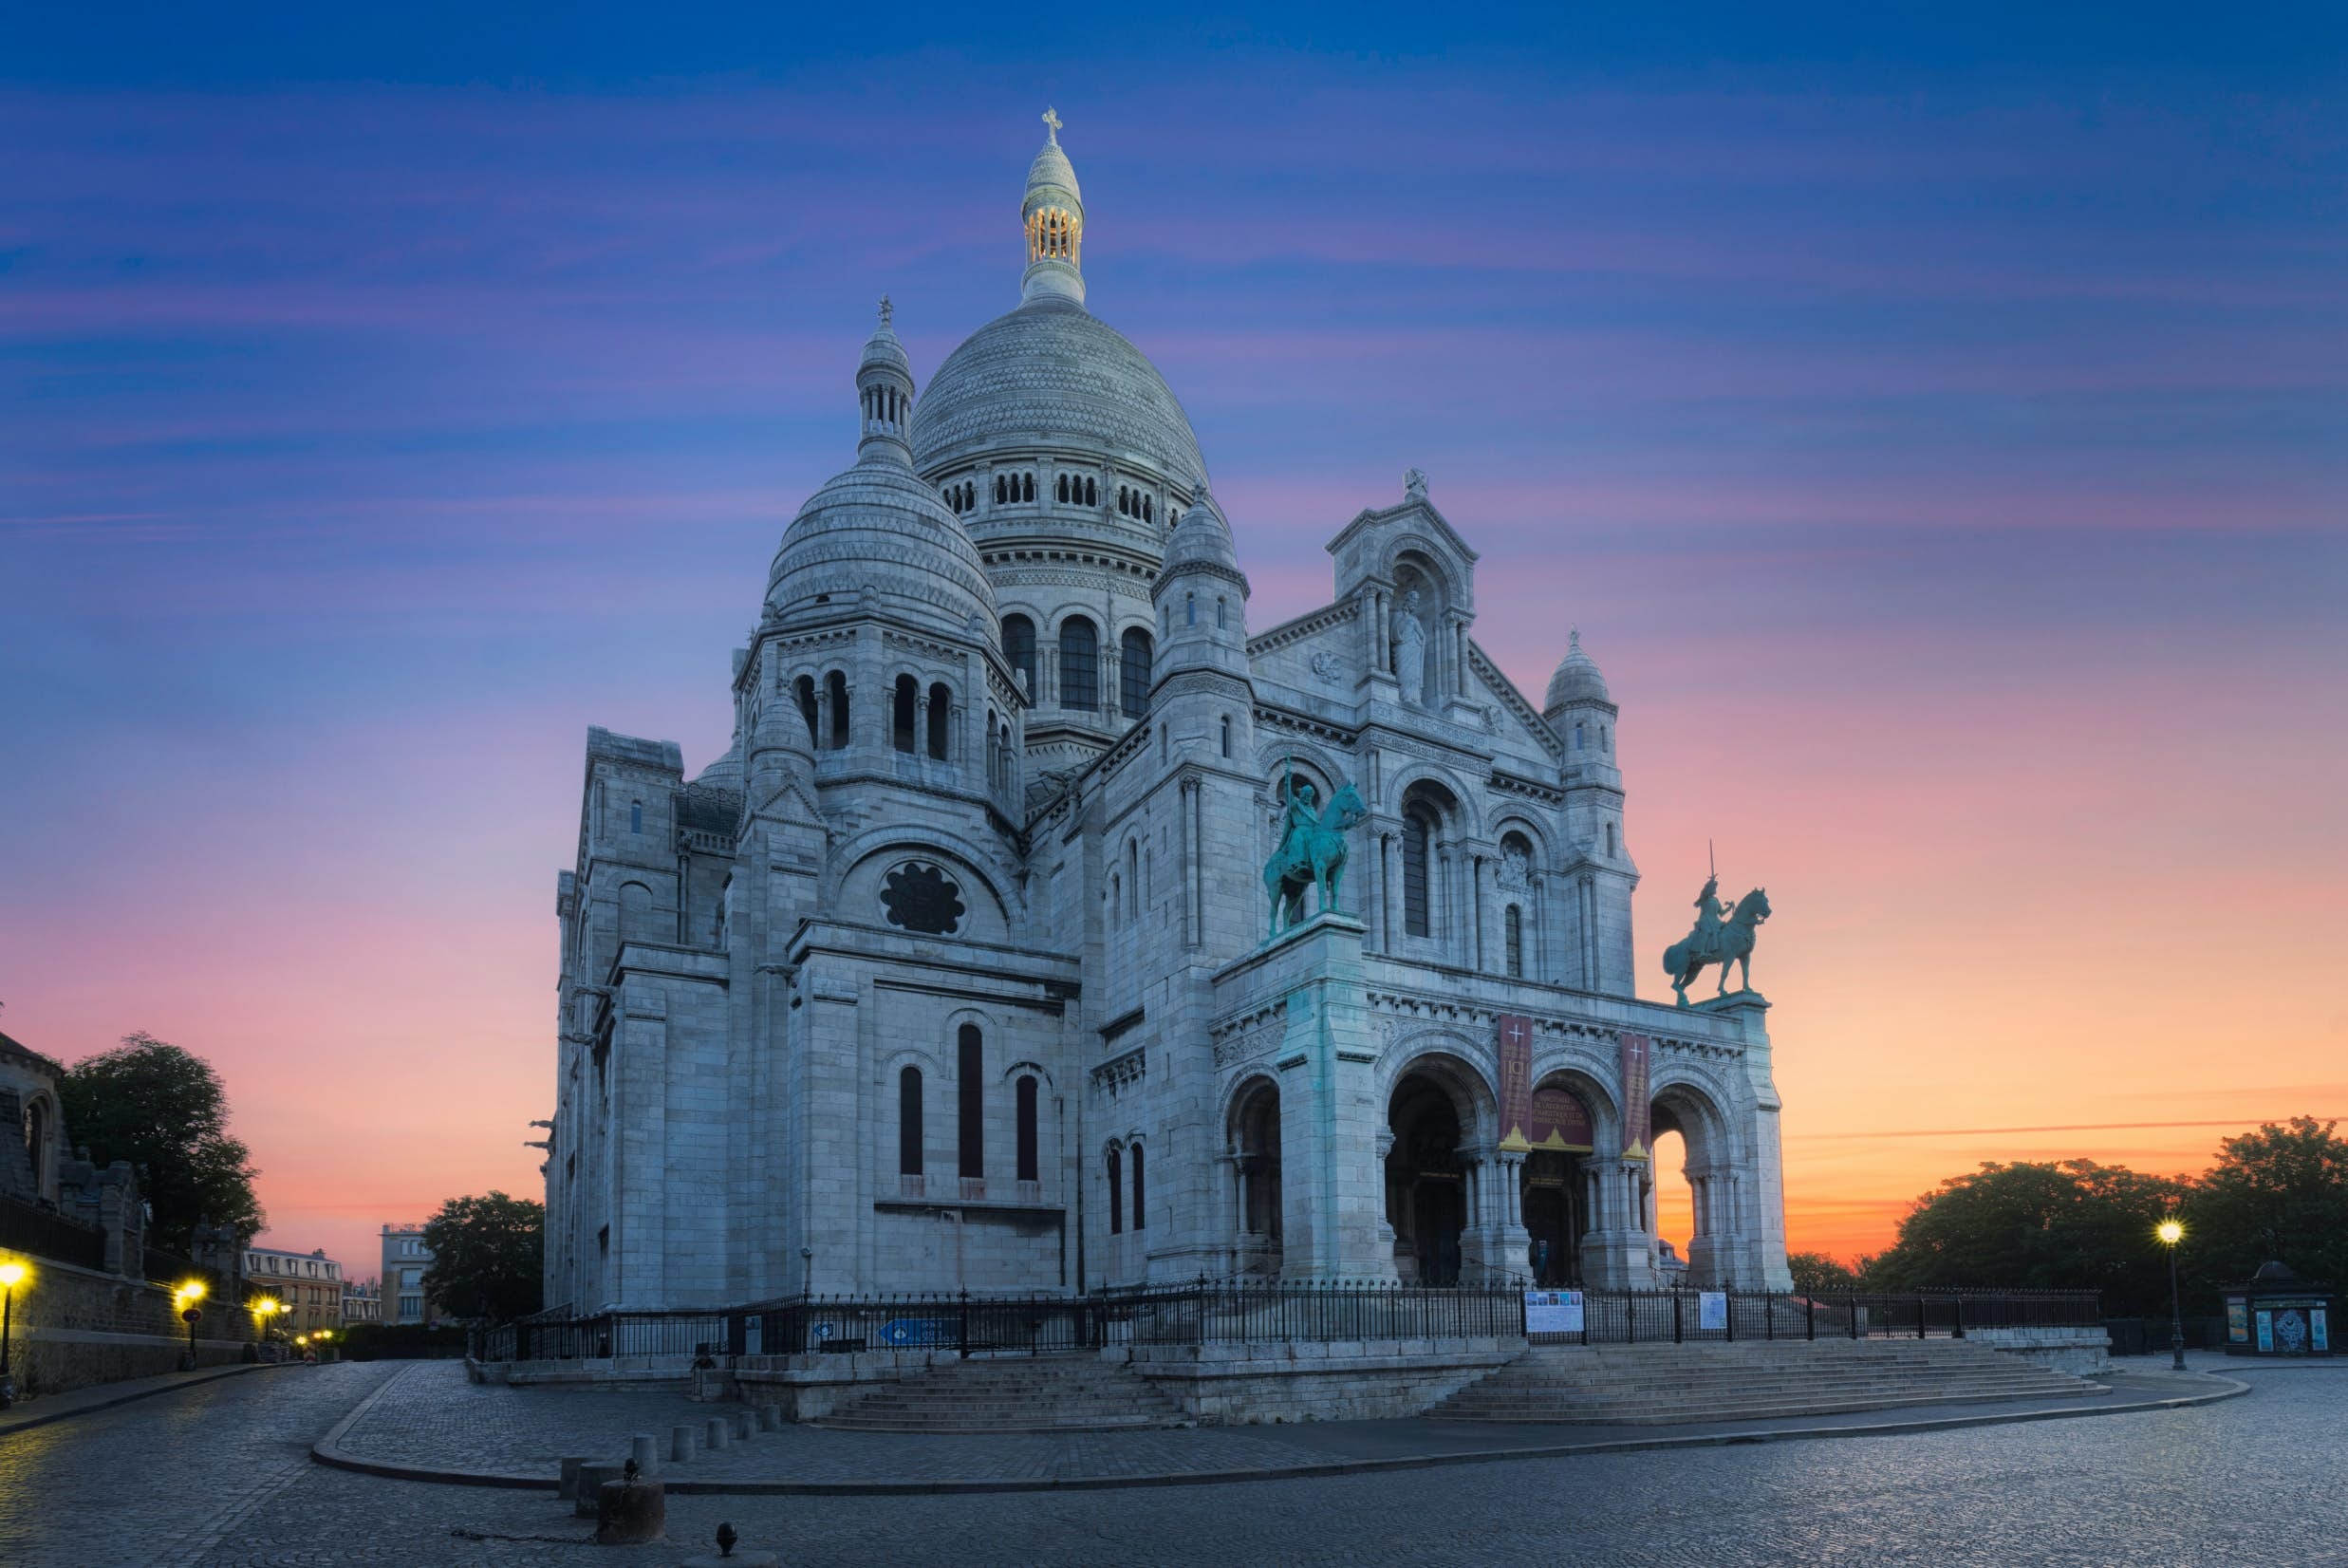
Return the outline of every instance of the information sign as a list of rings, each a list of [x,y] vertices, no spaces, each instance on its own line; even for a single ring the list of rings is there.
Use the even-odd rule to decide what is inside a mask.
[[[1581,1333],[1585,1327],[1584,1293],[1576,1290],[1526,1290],[1524,1294],[1525,1324],[1528,1335]]]
[[[1699,1297],[1699,1329],[1704,1331],[1725,1330],[1727,1326],[1727,1297],[1725,1292],[1701,1292]]]

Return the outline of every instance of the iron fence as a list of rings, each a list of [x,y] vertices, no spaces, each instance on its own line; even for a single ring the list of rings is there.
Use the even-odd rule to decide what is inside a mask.
[[[1933,1292],[1806,1297],[1784,1293],[1672,1290],[1569,1293],[1570,1311],[1529,1321],[1526,1291],[1509,1284],[1444,1287],[1204,1279],[1070,1297],[938,1295],[802,1297],[712,1311],[601,1314],[580,1318],[542,1316],[475,1333],[471,1353],[486,1361],[647,1356],[694,1357],[949,1350],[960,1354],[1038,1354],[1118,1346],[1185,1346],[1524,1337],[1537,1343],[1612,1344],[1831,1338],[1961,1337],[1970,1329],[2098,1326],[2096,1292]]]
[[[103,1231],[82,1223],[62,1214],[14,1199],[0,1199],[0,1249],[24,1252],[57,1262],[102,1271],[105,1266],[105,1237]]]

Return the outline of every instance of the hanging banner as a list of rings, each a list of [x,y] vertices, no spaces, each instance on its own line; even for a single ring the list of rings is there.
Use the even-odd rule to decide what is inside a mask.
[[[1649,1055],[1652,1042],[1644,1035],[1626,1032],[1620,1036],[1620,1074],[1622,1087],[1624,1152],[1646,1156],[1651,1142],[1651,1104],[1649,1096]]]
[[[1531,1118],[1532,1103],[1531,1059],[1533,1027],[1529,1017],[1502,1014],[1496,1018],[1497,1050],[1500,1072],[1500,1125],[1502,1129],[1501,1149],[1519,1152],[1531,1147],[1526,1127]]]

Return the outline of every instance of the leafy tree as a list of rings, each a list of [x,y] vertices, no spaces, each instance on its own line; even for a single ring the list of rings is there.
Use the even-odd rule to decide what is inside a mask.
[[[544,1204],[492,1190],[485,1196],[449,1199],[424,1227],[422,1241],[434,1257],[421,1281],[425,1294],[452,1316],[502,1323],[537,1311],[543,1303]]]
[[[1795,1291],[1803,1296],[1824,1296],[1848,1293],[1861,1287],[1857,1272],[1828,1255],[1817,1252],[1789,1253],[1787,1260]]]
[[[2338,1286],[2348,1285],[2348,1139],[2336,1134],[2337,1122],[2298,1115],[2285,1126],[2271,1123],[2223,1142],[2219,1159],[2195,1189],[2185,1215],[2188,1230],[2181,1256],[2200,1281],[2212,1286],[2246,1280],[2266,1260],[2280,1260],[2306,1278]]]
[[[221,1079],[206,1060],[142,1031],[124,1036],[118,1047],[72,1065],[59,1086],[69,1133],[100,1165],[126,1159],[138,1172],[141,1195],[153,1210],[149,1244],[189,1252],[199,1222],[234,1229],[245,1243],[264,1226],[264,1215],[252,1185],[257,1175],[245,1144],[227,1134],[228,1105]]]
[[[1868,1284],[1883,1289],[1956,1288],[2096,1289],[2102,1293],[2102,1309],[2109,1316],[2166,1314],[2169,1289],[2167,1254],[2154,1238],[2154,1226],[2179,1205],[2189,1188],[2186,1183],[2082,1160],[1984,1164],[1976,1173],[1945,1179],[1936,1191],[1924,1195],[1899,1224],[1895,1244],[1868,1262]]]

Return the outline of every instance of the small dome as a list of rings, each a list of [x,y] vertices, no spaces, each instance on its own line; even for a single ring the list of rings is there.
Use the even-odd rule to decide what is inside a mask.
[[[743,787],[744,772],[740,747],[740,737],[737,734],[730,748],[712,761],[690,781],[695,788],[738,791]]]
[[[887,296],[884,295],[881,301],[878,327],[865,345],[859,364],[860,373],[868,368],[884,366],[899,371],[909,381],[913,378],[909,359],[892,328],[893,307]]]
[[[1054,126],[1045,145],[1039,150],[1031,165],[1026,184],[1026,201],[1033,202],[1038,198],[1057,198],[1081,209],[1082,197],[1072,165],[1056,140]]]
[[[1234,579],[1246,588],[1231,532],[1209,495],[1203,476],[1193,480],[1193,499],[1167,538],[1160,584],[1185,570],[1207,570]]]
[[[974,545],[935,490],[875,444],[856,466],[831,479],[808,499],[785,534],[771,569],[766,605],[778,618],[809,613],[820,606],[826,615],[857,602],[895,610],[945,633],[997,635],[994,596]]]
[[[1547,690],[1545,711],[1553,711],[1568,703],[1582,701],[1611,701],[1606,682],[1596,664],[1582,648],[1577,628],[1571,633],[1569,651],[1553,675]]]

